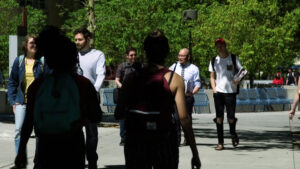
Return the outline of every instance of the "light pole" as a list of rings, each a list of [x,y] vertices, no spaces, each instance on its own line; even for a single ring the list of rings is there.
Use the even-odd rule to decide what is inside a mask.
[[[198,15],[196,10],[188,9],[189,10],[184,10],[182,16],[184,21],[190,21],[197,20],[197,17]],[[188,25],[189,33],[189,46],[190,62],[194,61],[193,60],[192,49],[192,40],[191,29],[192,25],[190,24]]]

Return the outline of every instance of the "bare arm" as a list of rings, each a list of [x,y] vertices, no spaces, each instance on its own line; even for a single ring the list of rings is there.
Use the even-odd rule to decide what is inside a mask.
[[[193,95],[197,93],[200,89],[200,87],[194,87],[193,91],[192,92]]]
[[[213,92],[214,93],[216,93],[216,89],[215,76],[215,72],[211,72],[210,77],[210,81]]]
[[[115,78],[116,85],[120,88],[122,88],[122,83],[120,82],[120,78],[118,77]]]
[[[292,119],[295,114],[295,110],[298,104],[299,100],[299,93],[298,93],[300,89],[300,84],[298,81],[298,87],[294,97],[293,102],[291,109],[291,112],[290,110],[289,115],[290,119]]]
[[[172,92],[175,96],[175,100],[178,111],[179,118],[184,132],[186,134],[187,138],[186,138],[189,143],[190,143],[190,147],[193,155],[192,164],[192,165],[198,167],[196,168],[200,168],[201,164],[198,152],[196,145],[195,139],[191,123],[190,117],[188,114],[186,109],[185,94],[184,84],[182,79],[179,75],[175,74],[174,74],[172,82],[170,85],[170,88]],[[166,79],[169,79],[169,76],[165,76]],[[170,72],[169,74],[166,75],[170,75]]]

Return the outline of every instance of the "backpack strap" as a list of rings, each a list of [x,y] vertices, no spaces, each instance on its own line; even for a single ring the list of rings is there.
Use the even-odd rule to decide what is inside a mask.
[[[179,62],[176,62],[175,66],[172,72],[171,71],[171,75],[169,79],[168,85],[170,85],[175,71],[176,69],[177,63]]]
[[[216,57],[213,57],[211,61],[213,71],[215,72],[215,67],[214,69],[215,61]]]
[[[19,69],[21,67],[22,63],[22,62],[24,59],[25,58],[24,55],[20,55],[19,58]]]
[[[238,73],[239,70],[237,69],[236,60],[236,55],[232,54],[231,53],[231,57],[234,68],[234,74]],[[238,86],[237,84],[237,89],[236,94],[239,94],[240,83]]]
[[[239,72],[238,71],[236,63],[236,55],[232,54],[231,53],[231,57],[234,68],[235,73]]]

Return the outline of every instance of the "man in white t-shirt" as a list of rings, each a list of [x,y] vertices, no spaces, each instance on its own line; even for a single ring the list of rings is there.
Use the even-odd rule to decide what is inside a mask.
[[[183,78],[185,86],[185,95],[187,112],[188,112],[192,120],[192,115],[194,102],[194,98],[193,95],[197,93],[199,90],[201,86],[200,74],[199,69],[195,64],[190,63],[190,58],[189,49],[185,48],[184,48],[179,51],[177,64],[173,64],[169,69],[173,71],[176,65],[176,67],[175,72]],[[179,125],[178,134],[179,139],[178,141],[180,144],[180,127]],[[183,145],[189,145],[189,143],[187,143],[185,138]]]
[[[223,119],[224,121],[224,107],[226,107],[227,117],[229,124],[232,141],[233,146],[235,147],[239,144],[239,140],[238,136],[236,132],[236,126],[237,118],[235,117],[236,99],[236,95],[238,88],[239,81],[235,81],[233,78],[235,73],[242,69],[242,66],[239,59],[234,55],[229,53],[226,47],[225,39],[220,38],[215,41],[215,47],[219,55],[213,58],[209,65],[209,71],[211,72],[210,79],[215,105],[216,113],[216,117],[214,120],[216,124],[217,128],[218,138],[218,146],[214,149],[219,150],[223,150],[224,148]]]

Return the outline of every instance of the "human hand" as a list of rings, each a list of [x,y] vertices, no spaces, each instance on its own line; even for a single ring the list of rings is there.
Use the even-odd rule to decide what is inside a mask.
[[[199,156],[194,156],[191,161],[192,169],[200,169],[201,167],[201,162]]]
[[[233,82],[235,85],[239,85],[240,83],[241,82],[237,80],[233,80]]]
[[[188,92],[184,95],[189,96],[193,96],[193,93],[189,92]]]
[[[289,118],[292,120],[295,114],[295,110],[292,109],[289,113]]]
[[[13,113],[17,112],[16,111],[16,105],[18,105],[18,103],[15,103],[13,106]]]
[[[216,88],[211,89],[213,90],[213,93],[217,93]]]

